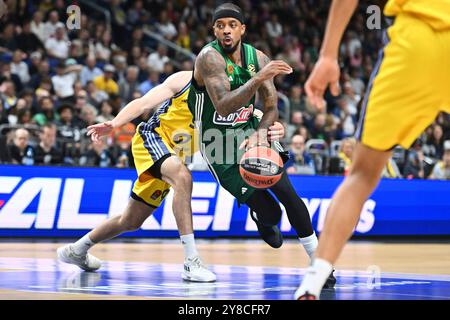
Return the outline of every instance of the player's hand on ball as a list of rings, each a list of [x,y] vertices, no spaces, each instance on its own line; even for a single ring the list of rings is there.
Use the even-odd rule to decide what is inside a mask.
[[[325,102],[323,98],[326,89],[329,85],[332,95],[337,96],[340,92],[339,85],[340,71],[338,63],[336,59],[325,57],[320,57],[316,64],[305,85],[305,90],[308,98],[311,104],[315,106],[319,111],[323,111],[325,106]]]
[[[278,141],[284,137],[285,133],[285,129],[283,125],[279,122],[275,122],[270,128],[269,126],[268,136],[268,140],[271,141]]]
[[[114,128],[114,127],[111,120],[106,122],[97,124],[87,127],[88,131],[86,135],[91,136],[92,141],[96,142],[99,141],[99,138],[106,135],[110,134]]]
[[[263,81],[269,80],[281,74],[289,74],[293,71],[291,67],[285,62],[281,60],[274,60],[270,62],[256,74]]]
[[[248,150],[254,147],[259,146],[263,146],[270,147],[270,146],[267,139],[267,131],[263,129],[261,129],[254,133],[248,138],[245,139],[241,144],[239,148],[241,150],[243,149]]]

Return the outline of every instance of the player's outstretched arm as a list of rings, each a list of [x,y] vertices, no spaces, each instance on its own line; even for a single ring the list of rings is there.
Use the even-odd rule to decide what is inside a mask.
[[[202,50],[197,59],[195,67],[201,78],[212,101],[217,112],[222,116],[226,116],[238,110],[246,104],[254,95],[258,89],[265,81],[274,77],[279,74],[288,74],[292,72],[292,68],[283,61],[273,61],[259,72],[241,87],[231,91],[229,81],[225,70],[226,64],[223,58],[217,51],[209,47]]]
[[[166,100],[171,98],[180,91],[188,84],[192,77],[192,71],[182,71],[174,74],[169,77],[161,84],[152,89],[140,98],[134,100],[127,104],[112,121],[110,121],[94,125],[88,127],[88,135],[90,135],[93,141],[97,141],[99,137],[109,134],[114,128],[123,126],[125,124],[141,116],[144,112],[152,109],[158,106]]]
[[[358,0],[333,0],[330,10],[325,34],[319,58],[314,68],[305,85],[305,91],[311,103],[316,106],[319,110],[323,110],[324,104],[323,95],[328,86],[330,86],[330,90],[333,95],[339,95],[339,82],[340,72],[338,64],[338,57],[339,45],[346,27],[358,3]]]

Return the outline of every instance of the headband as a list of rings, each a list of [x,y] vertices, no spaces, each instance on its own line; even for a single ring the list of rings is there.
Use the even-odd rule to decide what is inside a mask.
[[[222,9],[214,13],[213,20],[213,25],[218,19],[225,18],[234,18],[241,22],[243,25],[244,23],[244,18],[241,12],[236,11],[231,9]]]

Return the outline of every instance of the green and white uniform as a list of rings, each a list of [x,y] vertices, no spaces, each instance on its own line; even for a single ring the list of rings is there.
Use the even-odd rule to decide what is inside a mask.
[[[207,92],[205,87],[200,87],[193,78],[188,98],[188,106],[193,116],[194,123],[199,131],[200,149],[215,179],[241,203],[245,203],[254,191],[240,176],[238,163],[245,151],[237,149],[244,138],[256,130],[260,122],[254,114],[255,95],[237,111],[225,117],[219,116]],[[259,70],[256,49],[248,44],[242,44],[241,51],[243,67],[236,65],[226,55],[216,40],[207,45],[218,51],[222,56],[226,63],[225,71],[230,82],[231,90],[235,90],[251,79]],[[217,136],[219,131],[223,137],[218,141],[210,136]]]

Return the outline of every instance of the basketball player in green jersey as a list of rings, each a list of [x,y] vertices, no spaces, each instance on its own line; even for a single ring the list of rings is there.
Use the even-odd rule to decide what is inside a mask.
[[[277,92],[273,82],[274,76],[292,73],[291,67],[282,61],[271,61],[265,54],[249,45],[241,42],[241,38],[246,31],[242,11],[238,6],[226,2],[215,9],[213,20],[213,28],[216,39],[202,49],[196,61],[188,101],[188,105],[199,133],[200,150],[216,180],[238,200],[239,204],[245,204],[250,207],[252,216],[263,239],[272,247],[279,248],[282,244],[282,235],[277,225],[280,221],[282,212],[278,203],[268,190],[257,190],[247,185],[240,176],[238,162],[244,150],[237,150],[239,146],[249,149],[256,146],[269,146],[267,129],[278,119]],[[318,242],[312,226],[307,208],[292,186],[285,171],[280,181],[270,189],[284,206],[289,220],[296,232],[308,255],[312,257]],[[255,95],[257,91],[262,102],[264,115],[260,121],[254,115]],[[242,145],[239,139],[246,132],[252,132]],[[329,287],[335,284],[335,279],[331,273],[328,283]],[[219,132],[221,139],[210,138]]]

